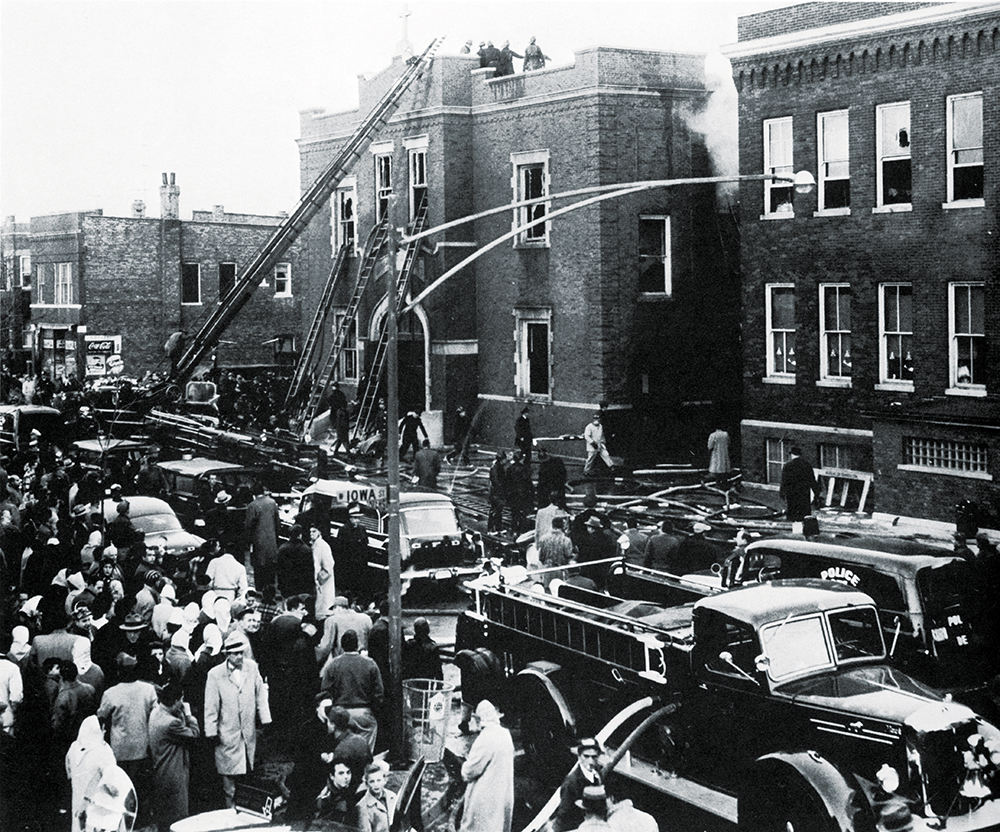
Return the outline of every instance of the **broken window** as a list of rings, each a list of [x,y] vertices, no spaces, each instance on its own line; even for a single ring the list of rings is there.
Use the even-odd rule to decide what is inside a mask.
[[[639,271],[639,291],[643,293],[671,295],[672,291],[670,218],[666,216],[641,216],[639,220],[638,237]]]
[[[227,262],[225,263],[219,263],[219,298],[220,302],[233,288],[236,280],[236,263]]]
[[[878,190],[878,205],[883,206],[897,204],[910,204],[912,195],[910,110],[909,102],[882,105],[877,108],[878,150],[879,155],[878,164],[879,185]]]
[[[792,116],[780,118],[764,120],[764,173],[785,177],[789,181],[765,181],[764,192],[764,215],[783,214],[791,214],[793,210],[792,196],[794,187],[791,179],[793,175]]]
[[[181,269],[181,304],[198,304],[201,302],[200,291],[200,264],[196,263],[183,263]]]

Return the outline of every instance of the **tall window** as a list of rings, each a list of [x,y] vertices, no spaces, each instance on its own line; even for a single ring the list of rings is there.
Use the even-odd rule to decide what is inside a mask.
[[[766,287],[766,316],[768,347],[767,360],[767,376],[772,377],[794,378],[796,370],[795,345],[795,329],[794,284],[771,284]]]
[[[766,441],[766,471],[767,483],[772,484],[780,484],[781,480],[782,467],[787,460],[787,452],[785,440],[778,438],[768,438]]]
[[[279,263],[275,265],[274,280],[274,295],[277,297],[292,297],[292,291],[291,267],[289,263]]]
[[[66,305],[74,303],[73,294],[72,272],[71,263],[56,263],[55,267],[54,304]]]
[[[819,152],[819,175],[818,206],[820,211],[827,211],[850,208],[849,131],[848,110],[832,112],[818,114]]]
[[[200,291],[200,264],[196,263],[183,263],[181,267],[181,304],[198,304],[201,302]]]
[[[353,254],[356,248],[355,204],[356,200],[356,186],[352,184],[348,187],[343,187],[335,191],[333,203],[332,228],[332,255],[336,257],[341,247],[345,245],[349,246],[349,251]]]
[[[638,251],[640,263],[639,286],[640,292],[645,293],[670,295],[672,290],[671,237],[670,216],[641,216],[639,220],[638,237]]]
[[[983,283],[952,283],[949,287],[950,325],[950,367],[951,387],[970,388],[984,387],[986,380],[985,315],[985,287]]]
[[[983,95],[979,92],[971,94],[948,97],[948,202],[984,198],[983,117]]]
[[[338,379],[355,381],[358,377],[358,346],[356,317],[352,317],[349,322],[338,365]],[[333,328],[333,334],[335,339],[346,319],[346,310],[342,308],[334,311]]]
[[[374,156],[375,162],[376,214],[376,221],[381,221],[388,211],[388,202],[392,192],[392,156],[387,154]]]
[[[878,106],[876,115],[878,156],[877,178],[878,206],[910,203],[912,194],[910,108],[909,102],[898,103]]]
[[[825,284],[820,286],[821,319],[820,324],[820,375],[822,379],[839,380],[850,380],[852,372],[850,304],[851,300],[851,290],[847,284]]]
[[[516,319],[517,352],[517,374],[516,381],[517,395],[521,397],[542,398],[547,400],[551,398],[551,309],[517,309],[515,313]]]
[[[20,280],[19,285],[23,288],[31,288],[31,277],[32,269],[30,253],[20,255],[20,271],[19,269]]]
[[[913,359],[912,355],[913,321],[912,284],[882,284],[880,288],[880,328],[881,378],[882,382],[901,381],[912,383],[913,377]]]
[[[219,302],[233,289],[236,279],[236,264],[231,262],[223,262],[218,265],[219,271]]]
[[[514,169],[513,187],[515,201],[520,202],[526,200],[544,197],[549,193],[549,151],[537,151],[511,154],[511,158]],[[523,226],[530,222],[546,217],[549,211],[549,202],[541,202],[521,207],[515,211],[514,222],[517,227]],[[516,245],[547,245],[549,240],[549,222],[541,222],[520,234],[516,240]]]
[[[410,218],[414,218],[421,199],[427,192],[426,148],[416,148],[408,150],[409,172],[409,180]]]
[[[793,174],[792,117],[764,120],[764,173],[778,175],[791,178]],[[764,215],[791,214],[793,210],[792,198],[793,186],[791,181],[764,181]]]

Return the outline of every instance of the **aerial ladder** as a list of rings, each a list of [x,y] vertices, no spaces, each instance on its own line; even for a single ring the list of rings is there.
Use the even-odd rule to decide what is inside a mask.
[[[380,381],[385,370],[388,342],[386,322],[383,318],[379,338],[371,365],[363,383],[358,392],[358,406],[354,431],[355,438],[365,438],[372,427],[379,396]],[[396,290],[396,314],[401,314],[408,301],[408,293],[411,274],[423,242],[415,241],[407,244],[404,250],[403,261],[398,270]],[[428,210],[426,193],[423,193],[417,206],[414,218],[408,229],[408,235],[413,236],[423,231],[426,224]]]
[[[388,236],[388,220],[386,215],[372,229],[367,240],[364,255],[352,296],[338,326],[334,341],[325,363],[312,385],[308,402],[301,416],[303,430],[307,430],[310,424],[319,414],[320,404],[326,391],[336,376],[340,358],[344,348],[352,325],[356,321],[358,309],[371,276],[375,272],[386,247]]]
[[[299,201],[290,215],[284,219],[266,243],[258,252],[241,277],[206,319],[184,350],[166,382],[150,389],[146,396],[151,398],[179,396],[181,388],[209,352],[216,347],[223,333],[250,299],[261,280],[280,260],[328,200],[333,192],[359,159],[374,137],[386,124],[397,108],[403,95],[413,82],[427,70],[444,38],[436,38],[421,54],[408,60],[405,71],[382,97],[337,155],[321,173]]]
[[[333,297],[341,274],[350,258],[350,253],[353,247],[353,241],[348,241],[341,246],[337,254],[312,321],[309,332],[303,346],[302,353],[296,365],[286,398],[286,406],[294,402],[302,389],[313,368],[317,344],[319,343],[331,306]]]

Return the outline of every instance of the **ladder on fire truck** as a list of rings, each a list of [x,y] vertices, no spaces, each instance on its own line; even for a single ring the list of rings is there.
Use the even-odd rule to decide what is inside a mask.
[[[342,271],[349,258],[353,243],[349,241],[340,247],[332,267],[314,316],[291,382],[286,398],[286,406],[293,402],[301,391],[303,384],[313,368],[316,348],[331,307],[332,299]]]
[[[174,385],[182,386],[190,377],[207,354],[216,347],[222,334],[250,299],[265,274],[274,267],[329,199],[333,192],[359,159],[374,137],[386,124],[398,106],[403,95],[413,82],[421,76],[432,63],[434,54],[444,39],[436,38],[420,55],[408,60],[406,69],[383,96],[355,131],[338,154],[323,171],[300,199],[292,213],[284,219],[269,239],[258,252],[241,277],[201,325],[173,369],[167,383],[151,389],[149,395],[154,396],[164,395]]]
[[[376,410],[381,379],[385,371],[388,343],[386,320],[383,319],[375,352],[370,368],[358,392],[358,406],[353,436],[357,438],[365,438],[372,427]],[[423,241],[414,241],[406,245],[402,264],[398,270],[396,290],[396,314],[401,314],[408,301],[408,292],[411,275]],[[426,224],[428,209],[427,193],[423,192],[416,207],[415,215],[408,228],[408,235],[413,236],[423,231]]]
[[[302,426],[305,430],[318,415],[320,403],[326,391],[335,378],[351,326],[355,323],[359,306],[370,278],[377,268],[388,238],[388,217],[384,217],[371,229],[365,248],[365,252],[351,299],[338,325],[334,341],[323,368],[314,381],[307,404],[302,417]],[[333,296],[331,290],[324,294],[324,302],[329,306],[329,297]]]

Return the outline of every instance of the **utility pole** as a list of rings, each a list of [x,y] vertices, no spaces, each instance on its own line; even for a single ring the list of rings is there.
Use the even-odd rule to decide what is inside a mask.
[[[386,689],[389,700],[391,719],[389,729],[389,759],[394,766],[403,767],[409,762],[404,748],[401,656],[402,652],[401,561],[399,509],[400,484],[398,428],[399,417],[398,378],[397,266],[396,262],[397,250],[397,197],[393,193],[388,199],[388,219],[387,252],[388,259],[386,328],[387,332],[387,427],[386,432],[388,475],[388,538],[387,543],[389,575],[389,656],[390,676]]]

